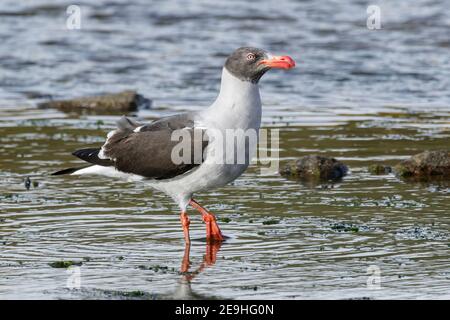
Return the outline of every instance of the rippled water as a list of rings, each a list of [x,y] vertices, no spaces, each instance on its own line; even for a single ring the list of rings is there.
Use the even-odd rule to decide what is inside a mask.
[[[291,1],[256,3],[236,1],[221,4],[211,1],[199,1],[193,6],[170,1],[133,1],[97,1],[95,5],[80,1],[82,12],[82,30],[65,30],[65,10],[70,1],[3,1],[0,5],[0,213],[0,298],[234,298],[450,298],[450,210],[449,187],[445,182],[409,183],[390,175],[373,176],[365,168],[372,163],[392,164],[421,151],[450,147],[449,40],[450,15],[443,1],[373,1],[382,7],[383,30],[371,31],[366,28],[366,2],[358,1],[339,2]],[[206,245],[200,216],[191,210],[193,244],[189,250],[191,265],[186,273],[186,254],[176,205],[162,195],[134,184],[96,177],[49,177],[50,172],[78,163],[69,153],[83,146],[98,146],[119,115],[79,115],[36,109],[36,103],[44,99],[74,97],[133,88],[154,101],[152,110],[142,110],[133,115],[146,120],[180,111],[198,109],[207,106],[217,93],[221,65],[226,55],[236,47],[250,44],[293,56],[299,66],[291,72],[272,72],[261,82],[265,127],[280,129],[280,156],[282,161],[317,152],[343,160],[352,170],[341,182],[306,185],[276,175],[262,176],[255,165],[233,184],[198,196],[198,200],[218,215],[223,231],[231,238],[219,247]],[[68,289],[66,283],[70,276],[65,269],[54,269],[47,264],[61,260],[81,261],[81,289]],[[381,290],[367,289],[369,266],[378,266],[381,274]],[[33,181],[29,191],[23,184],[27,176]]]

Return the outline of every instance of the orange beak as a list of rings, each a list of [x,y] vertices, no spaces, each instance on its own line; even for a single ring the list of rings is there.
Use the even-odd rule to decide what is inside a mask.
[[[291,57],[287,56],[274,56],[270,59],[266,59],[259,62],[259,64],[263,64],[271,68],[290,69],[295,67],[295,62]]]

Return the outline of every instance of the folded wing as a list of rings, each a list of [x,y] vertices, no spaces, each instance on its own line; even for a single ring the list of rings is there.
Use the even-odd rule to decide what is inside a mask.
[[[208,143],[202,139],[203,134],[194,134],[195,129],[192,114],[188,113],[174,116],[162,118],[144,126],[123,116],[118,122],[118,128],[108,134],[108,137],[104,145],[99,149],[84,149],[76,151],[73,154],[83,160],[97,165],[106,166],[113,166],[121,172],[130,173],[153,179],[165,179],[175,177],[195,168],[200,165],[201,161],[195,161],[195,146],[200,146],[202,155]],[[191,148],[190,152],[191,156],[188,161],[173,161],[172,156],[172,152],[174,148],[180,141],[172,141],[172,135],[175,130],[182,130],[184,138],[189,135]]]

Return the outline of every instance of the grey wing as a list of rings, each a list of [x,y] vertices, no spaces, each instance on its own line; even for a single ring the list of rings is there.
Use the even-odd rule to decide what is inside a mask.
[[[155,131],[167,129],[168,130],[174,130],[186,128],[194,128],[194,122],[193,118],[195,113],[184,113],[166,117],[162,118],[154,121],[148,124],[140,126],[139,129],[140,132],[145,131]],[[127,117],[122,117],[125,118]]]
[[[116,169],[123,172],[137,174],[147,178],[162,179],[171,178],[184,173],[196,167],[201,163],[203,152],[209,142],[203,140],[203,133],[198,134],[194,134],[195,128],[192,114],[188,113],[159,119],[149,124],[141,125],[125,117],[121,118],[118,123],[118,129],[111,134],[101,150],[101,156],[112,161]],[[189,160],[180,162],[172,160],[172,152],[175,146],[181,142],[178,140],[172,141],[172,135],[175,130],[183,130],[183,137],[190,137],[191,156]],[[201,150],[200,161],[198,161],[198,155],[194,151],[196,148]]]

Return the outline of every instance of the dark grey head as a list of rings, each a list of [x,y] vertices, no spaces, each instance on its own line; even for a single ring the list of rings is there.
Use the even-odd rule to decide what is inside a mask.
[[[272,68],[276,68],[289,69],[295,66],[294,60],[288,56],[274,56],[261,49],[250,47],[241,47],[234,51],[226,60],[225,67],[228,71],[236,77],[244,81],[249,81],[257,84],[263,74]]]

